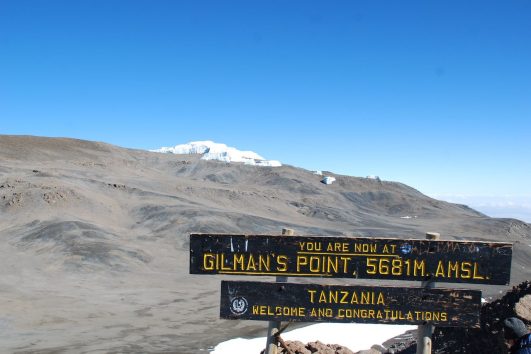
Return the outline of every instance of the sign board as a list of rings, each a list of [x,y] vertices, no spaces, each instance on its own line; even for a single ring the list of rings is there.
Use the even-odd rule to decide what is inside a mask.
[[[421,281],[430,279],[437,282],[488,284],[507,285],[510,281],[510,272],[512,252],[512,243],[484,242],[444,241],[408,239],[300,236],[240,235],[192,234],[190,238],[190,274],[217,274],[240,275],[321,277],[401,280]]]
[[[226,319],[236,319],[278,321],[331,322],[377,323],[396,324],[431,324],[440,326],[479,327],[479,315],[481,304],[481,292],[476,290],[409,288],[304,284],[222,281],[221,288],[220,317]]]

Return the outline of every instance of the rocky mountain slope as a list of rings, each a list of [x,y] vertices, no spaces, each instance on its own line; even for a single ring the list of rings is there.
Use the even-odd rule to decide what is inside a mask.
[[[297,234],[370,236],[386,236],[406,238],[423,238],[426,231],[440,232],[443,239],[470,239],[514,242],[512,285],[531,278],[531,225],[512,219],[492,219],[465,206],[434,200],[401,183],[329,174],[337,179],[331,186],[320,183],[321,177],[302,169],[289,166],[262,167],[201,160],[199,155],[176,155],[126,149],[102,143],[60,138],[43,138],[24,136],[0,136],[0,352],[66,352],[79,353],[105,351],[199,353],[219,342],[235,336],[250,335],[267,327],[265,323],[237,321],[227,322],[218,319],[219,285],[221,278],[212,276],[192,276],[188,274],[188,234],[192,232],[225,232],[278,234],[283,226],[295,229]],[[501,287],[485,287],[483,296],[496,296]]]

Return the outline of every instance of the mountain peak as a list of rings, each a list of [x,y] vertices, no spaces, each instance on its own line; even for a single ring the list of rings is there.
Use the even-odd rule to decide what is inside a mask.
[[[267,160],[253,151],[242,151],[233,147],[229,147],[225,144],[208,141],[197,141],[184,144],[180,144],[173,147],[163,147],[151,151],[155,152],[179,154],[202,154],[201,160],[217,160],[225,162],[238,162],[250,165],[263,166],[278,167],[282,165],[279,161],[273,160]]]

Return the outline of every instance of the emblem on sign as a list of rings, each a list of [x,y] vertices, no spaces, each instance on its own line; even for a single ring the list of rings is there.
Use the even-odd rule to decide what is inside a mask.
[[[410,254],[412,250],[412,246],[410,244],[406,243],[405,243],[401,245],[400,248],[401,253],[405,255]]]
[[[238,316],[242,315],[246,312],[248,308],[248,304],[247,300],[243,297],[236,297],[231,300],[230,305],[230,310],[233,314]]]

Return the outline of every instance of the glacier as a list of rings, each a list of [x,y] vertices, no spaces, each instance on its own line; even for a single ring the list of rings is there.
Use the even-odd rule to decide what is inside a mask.
[[[154,152],[180,154],[202,154],[201,160],[217,160],[229,163],[243,163],[249,165],[259,166],[278,167],[282,166],[281,162],[274,160],[267,160],[253,151],[241,151],[233,147],[229,147],[225,144],[220,143],[216,143],[212,141],[197,141],[184,144],[180,144],[173,147],[163,147],[149,151]]]

